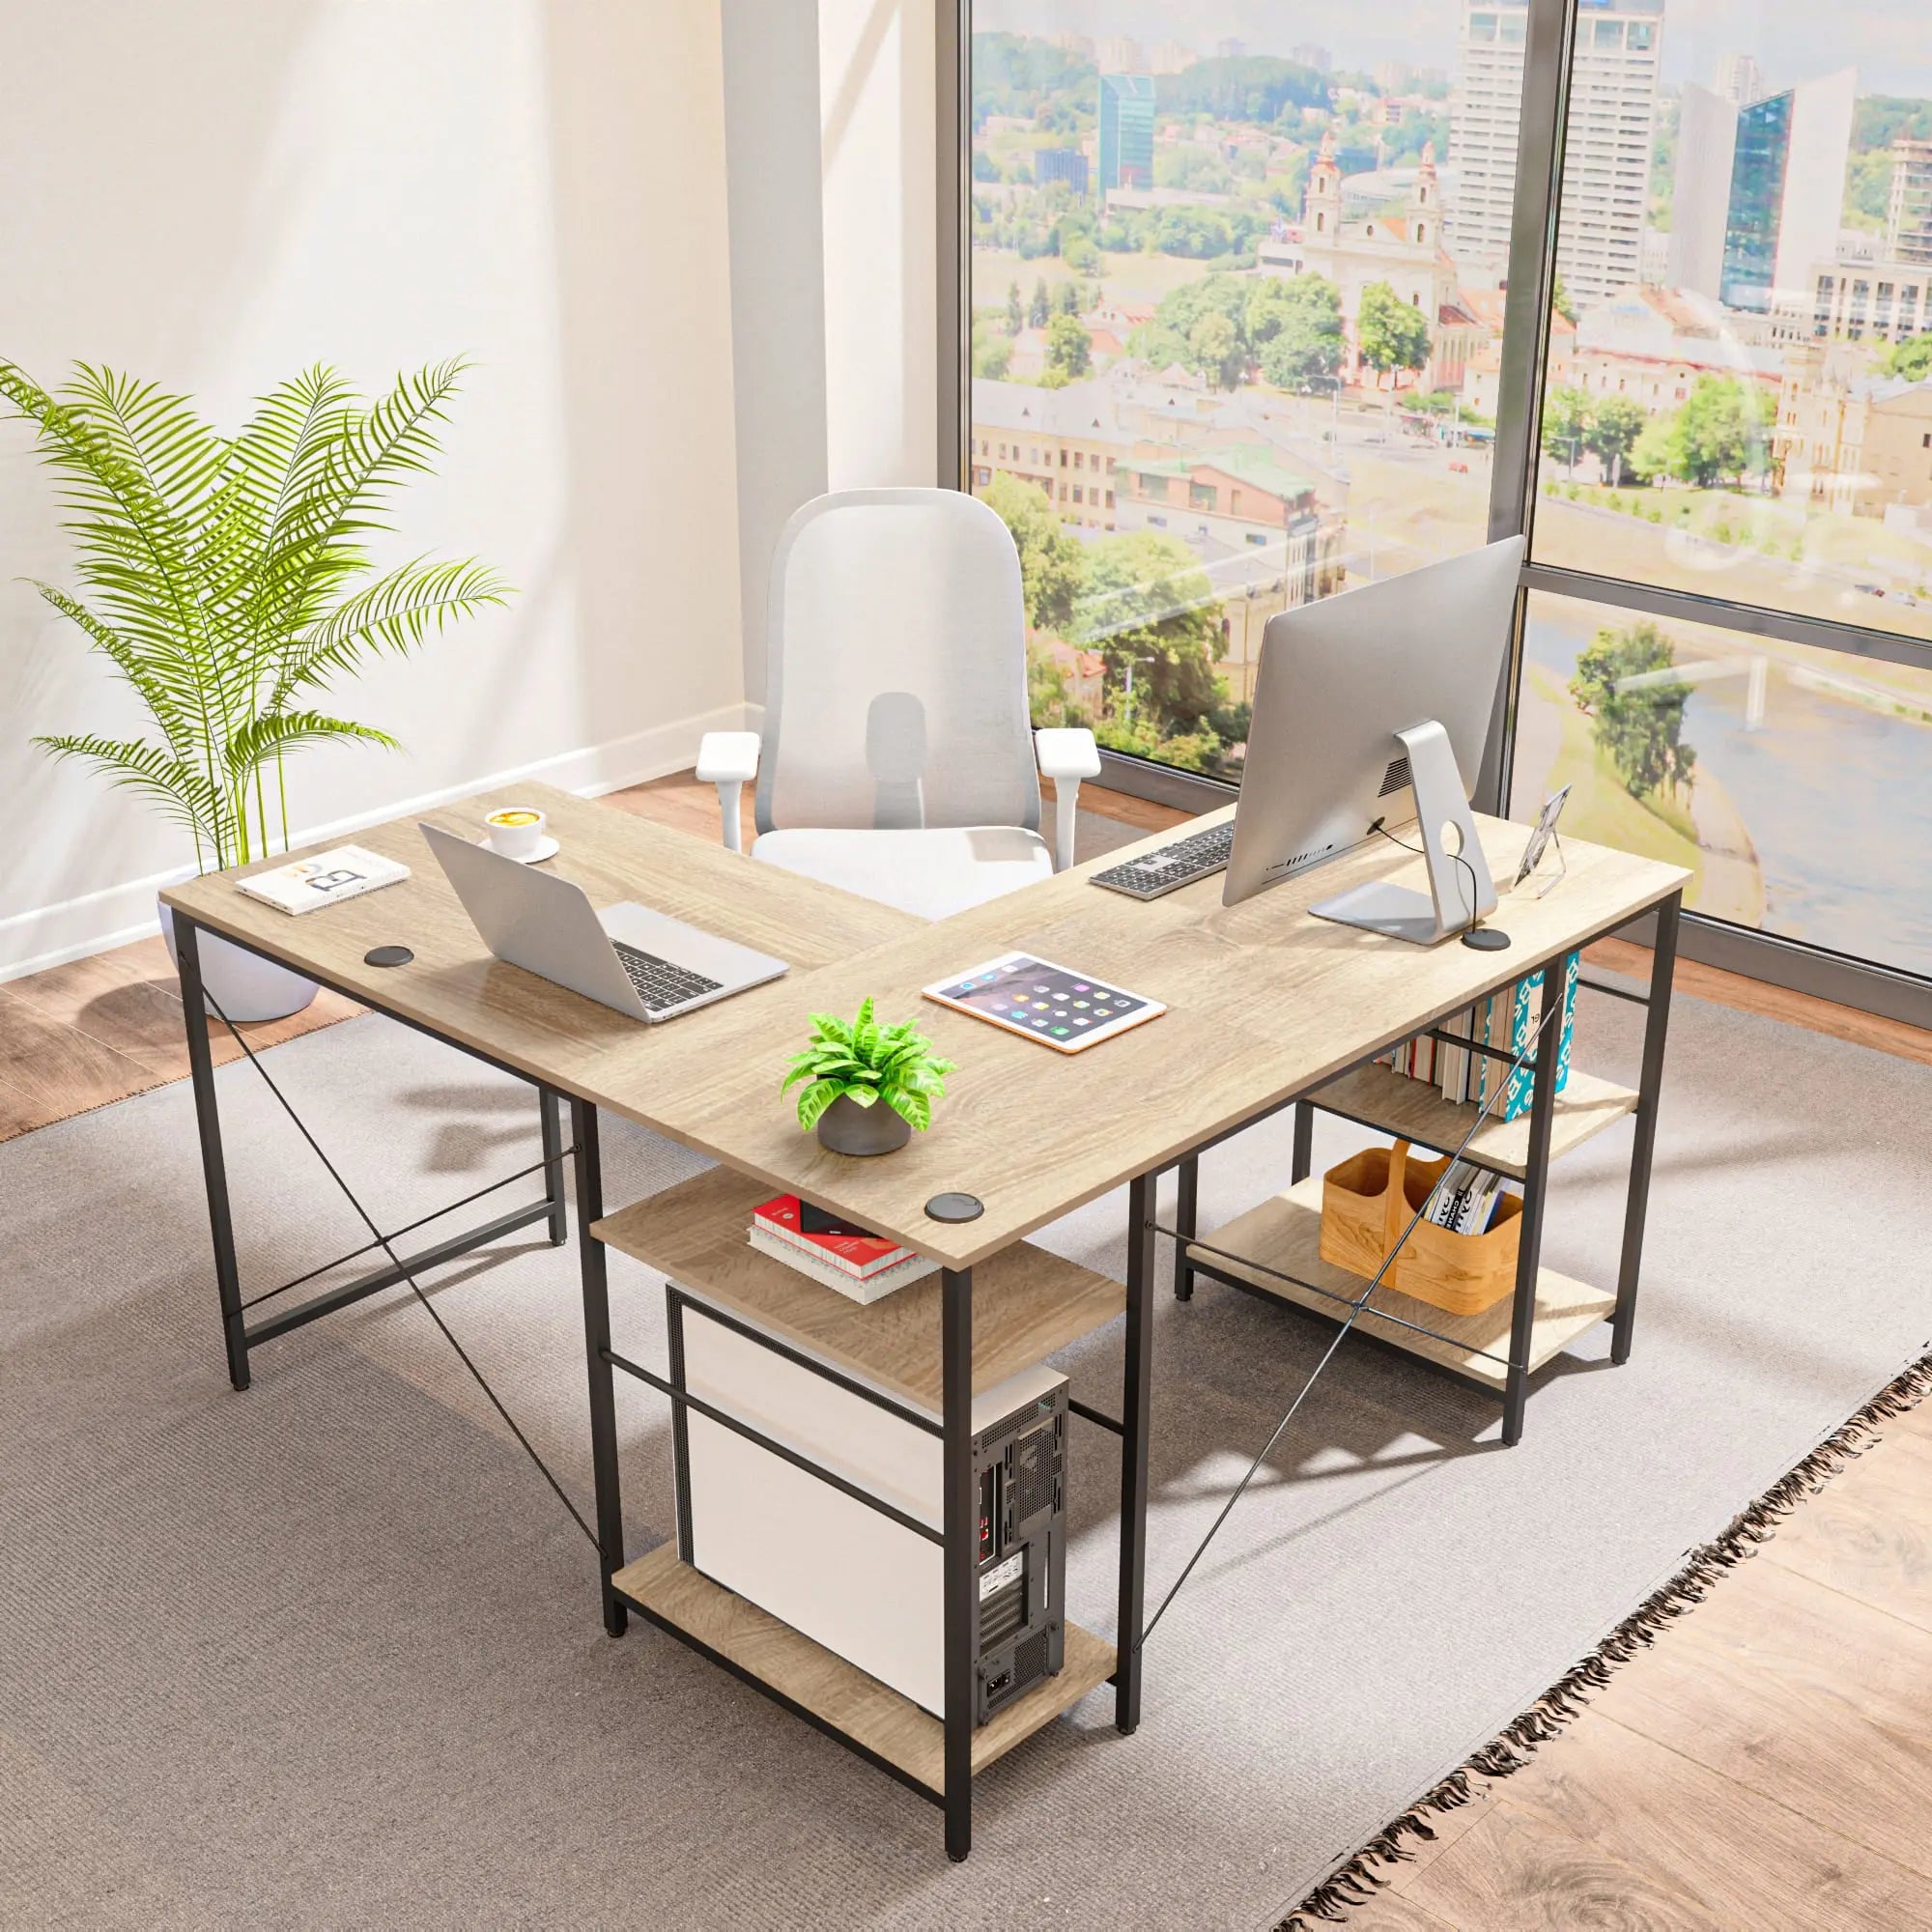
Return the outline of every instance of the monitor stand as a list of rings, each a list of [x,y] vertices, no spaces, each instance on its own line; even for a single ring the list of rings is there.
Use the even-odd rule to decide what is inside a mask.
[[[1429,721],[1394,734],[1408,758],[1422,851],[1426,859],[1430,889],[1428,895],[1381,881],[1362,885],[1308,908],[1315,916],[1419,944],[1433,945],[1464,930],[1496,908],[1498,900],[1447,734],[1439,723]]]

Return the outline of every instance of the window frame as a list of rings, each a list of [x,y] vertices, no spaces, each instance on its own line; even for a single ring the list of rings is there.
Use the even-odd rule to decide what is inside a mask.
[[[1533,591],[1830,650],[1853,657],[1932,668],[1932,644],[1873,627],[1839,624],[1761,606],[1534,560],[1537,469],[1559,221],[1570,77],[1578,43],[1580,0],[1527,0],[1524,69],[1488,528],[1490,542],[1521,534],[1531,541],[1520,576],[1511,640],[1474,799],[1485,811],[1508,813],[1527,599]],[[971,128],[972,0],[939,0],[937,46],[938,477],[942,487],[970,488]],[[1690,959],[1932,1029],[1932,979],[1686,910],[1679,948]],[[1195,812],[1217,808],[1236,794],[1236,784],[1103,749],[1102,784]],[[1632,935],[1648,939],[1648,919]]]

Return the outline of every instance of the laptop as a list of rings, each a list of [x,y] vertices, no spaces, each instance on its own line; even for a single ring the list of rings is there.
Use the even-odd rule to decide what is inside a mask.
[[[421,821],[419,828],[473,923],[494,956],[633,1017],[656,1024],[783,975],[787,964],[631,901],[596,912],[582,888]]]

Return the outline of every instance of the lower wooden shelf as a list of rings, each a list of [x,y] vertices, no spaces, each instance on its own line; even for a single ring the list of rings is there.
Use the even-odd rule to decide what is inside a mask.
[[[1199,1262],[1236,1277],[1266,1293],[1340,1321],[1347,1310],[1326,1295],[1241,1265],[1228,1255],[1241,1256],[1293,1274],[1351,1301],[1364,1288],[1365,1280],[1321,1260],[1319,1253],[1321,1179],[1314,1176],[1202,1238],[1221,1253],[1199,1255]],[[1384,1287],[1377,1291],[1357,1324],[1364,1331],[1499,1393],[1506,1384],[1512,1304],[1508,1296],[1477,1316],[1456,1316]],[[1614,1312],[1615,1297],[1546,1267],[1539,1270],[1536,1316],[1529,1356],[1530,1370],[1541,1367],[1575,1338]],[[1420,1334],[1377,1315],[1378,1310],[1426,1325],[1454,1340]]]
[[[668,1543],[622,1568],[612,1579],[617,1589],[639,1606],[937,1795],[944,1791],[944,1728],[928,1712],[785,1624],[683,1563]],[[1114,1646],[1070,1623],[1066,1624],[1063,1671],[1009,1705],[974,1733],[971,1763],[975,1775],[1107,1681],[1117,1665]]]

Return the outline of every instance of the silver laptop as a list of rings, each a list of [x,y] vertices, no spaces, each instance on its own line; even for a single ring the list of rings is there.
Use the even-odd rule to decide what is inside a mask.
[[[631,901],[596,912],[581,887],[420,821],[419,828],[493,955],[638,1019],[657,1023],[785,974],[787,964]]]

